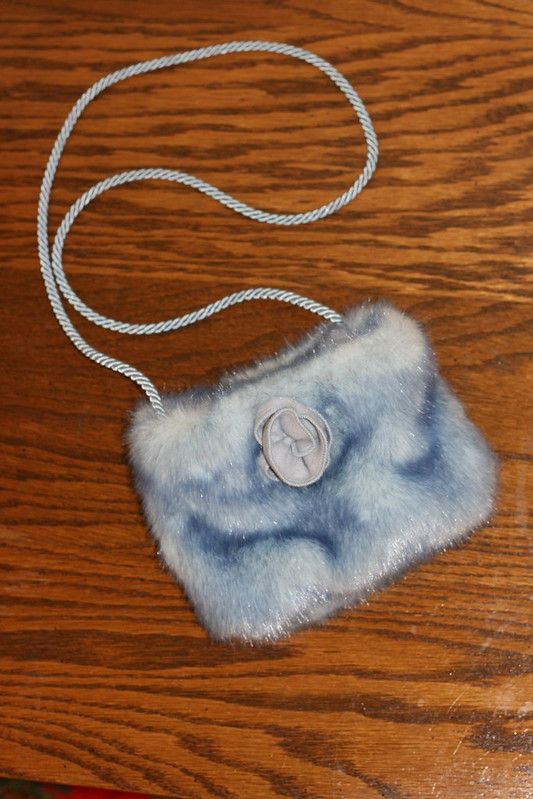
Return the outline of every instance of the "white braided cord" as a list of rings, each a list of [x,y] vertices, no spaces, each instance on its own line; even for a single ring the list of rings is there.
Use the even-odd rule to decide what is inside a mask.
[[[149,335],[164,333],[193,324],[238,303],[262,299],[282,301],[304,308],[330,321],[338,322],[342,317],[331,309],[308,298],[289,291],[266,287],[253,288],[233,293],[197,310],[171,319],[145,324],[133,324],[112,319],[98,313],[85,304],[70,286],[64,271],[62,260],[64,245],[70,229],[79,214],[98,196],[114,187],[143,180],[167,180],[192,187],[247,218],[260,222],[285,226],[308,224],[333,214],[356,197],[368,183],[377,165],[378,141],[370,117],[356,91],[341,73],[327,61],[304,49],[281,43],[264,41],[235,41],[188,51],[131,65],[109,74],[92,85],[76,102],[65,121],[52,149],[41,185],[37,221],[37,236],[42,275],[52,309],[60,325],[73,344],[86,356],[100,365],[127,376],[143,389],[157,414],[165,414],[161,396],[151,381],[133,366],[104,354],[90,346],[78,332],[65,311],[62,296],[84,317],[103,328],[126,334]],[[57,231],[51,252],[48,237],[48,218],[51,190],[60,159],[68,138],[84,110],[92,100],[112,85],[134,76],[209,57],[241,52],[263,52],[287,55],[309,63],[328,76],[346,97],[353,108],[361,125],[367,146],[367,158],[363,170],[347,190],[329,203],[307,212],[292,214],[277,214],[254,208],[195,176],[181,171],[154,168],[138,169],[116,174],[94,185],[72,204]]]

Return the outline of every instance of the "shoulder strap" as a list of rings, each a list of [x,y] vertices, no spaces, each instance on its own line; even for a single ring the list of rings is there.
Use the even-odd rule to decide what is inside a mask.
[[[38,206],[37,233],[41,270],[51,307],[60,325],[73,344],[86,356],[100,365],[127,376],[143,389],[157,414],[165,414],[161,396],[151,381],[133,366],[113,358],[91,347],[79,333],[66,313],[62,298],[66,299],[81,315],[99,326],[125,334],[148,335],[163,333],[190,325],[238,303],[261,299],[278,300],[302,307],[330,321],[338,322],[341,318],[338,313],[310,299],[289,291],[265,287],[250,289],[234,293],[206,306],[181,316],[148,324],[132,324],[112,319],[98,313],[85,304],[70,286],[63,268],[62,253],[69,230],[80,212],[97,197],[113,187],[142,180],[166,180],[187,185],[207,195],[241,215],[262,223],[288,226],[308,224],[333,214],[356,197],[368,183],[376,167],[378,156],[378,141],[370,118],[360,97],[343,75],[327,61],[304,49],[281,43],[264,41],[235,41],[188,51],[134,64],[109,74],[92,85],[76,102],[65,121],[52,149],[42,182]],[[64,147],[79,118],[90,102],[109,87],[131,77],[201,59],[241,52],[262,52],[286,55],[308,63],[327,75],[345,96],[354,110],[361,125],[367,145],[367,159],[362,172],[345,192],[330,202],[307,212],[292,214],[276,214],[251,207],[194,175],[169,169],[138,169],[116,174],[94,185],[73,203],[58,229],[51,251],[49,247],[48,217],[51,189]]]

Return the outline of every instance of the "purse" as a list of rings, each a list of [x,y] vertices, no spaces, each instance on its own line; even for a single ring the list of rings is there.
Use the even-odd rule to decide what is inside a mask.
[[[497,471],[495,456],[440,375],[427,337],[416,322],[386,302],[365,303],[342,314],[292,292],[266,287],[237,292],[184,316],[149,324],[132,324],[107,318],[87,306],[71,288],[62,266],[63,245],[74,220],[92,200],[112,187],[145,179],[170,180],[193,187],[243,215],[263,223],[289,225],[312,223],[337,211],[357,196],[374,174],[379,147],[370,117],[353,87],[331,64],[304,49],[273,42],[243,41],[192,50],[123,68],[98,81],[75,103],[53,147],[41,187],[38,216],[38,241],[42,275],[53,312],[72,343],[90,359],[137,382],[148,398],[133,411],[127,438],[135,484],[161,558],[179,581],[211,636],[218,640],[273,641],[297,628],[319,622],[342,608],[349,607],[435,553],[456,544],[488,519],[493,507]],[[327,75],[346,96],[360,121],[368,148],[365,168],[346,192],[326,205],[304,213],[279,215],[255,209],[188,173],[164,169],[138,169],[114,175],[93,186],[72,205],[58,229],[51,250],[48,241],[48,211],[52,184],[66,140],[89,102],[108,87],[132,76],[200,59],[237,52],[262,52],[288,55],[311,64]],[[151,335],[182,328],[240,302],[265,299],[287,302],[315,313],[324,320],[298,343],[265,360],[221,378],[218,384],[163,396],[142,372],[93,348],[81,337],[65,311],[63,299],[89,320],[105,328],[126,334]]]

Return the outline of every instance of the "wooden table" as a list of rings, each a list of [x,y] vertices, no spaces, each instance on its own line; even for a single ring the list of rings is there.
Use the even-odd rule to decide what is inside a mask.
[[[533,796],[527,725],[531,710],[528,543],[526,478],[531,418],[526,405],[531,305],[526,283],[531,257],[532,4],[526,0],[461,0],[244,2],[87,0],[2,2],[2,281],[1,398],[2,451],[0,697],[0,775],[143,790],[174,797],[225,797],[510,799]],[[129,381],[89,363],[70,346],[51,314],[39,275],[34,229],[38,187],[51,145],[74,100],[98,77],[131,62],[231,39],[274,39],[308,47],[340,68],[363,96],[380,136],[381,161],[374,179],[357,201],[326,221],[298,230],[253,224],[186,188],[152,183],[119,188],[97,201],[74,227],[64,259],[75,288],[88,303],[107,315],[140,322],[171,316],[244,286],[270,285],[290,288],[341,309],[372,297],[386,297],[427,325],[444,374],[502,459],[498,514],[462,548],[441,555],[360,607],[271,647],[253,648],[210,643],[179,589],[158,564],[131,485],[123,448],[124,424],[139,393]],[[345,99],[310,66],[279,56],[235,55],[127,81],[92,103],[67,147],[52,201],[52,228],[79,193],[108,174],[142,165],[189,170],[253,205],[279,211],[305,210],[327,201],[346,187],[365,161],[362,139]],[[316,322],[306,312],[267,303],[249,303],[182,332],[150,341],[114,336],[75,319],[94,345],[136,364],[167,390],[215,380],[221,371],[266,355]]]

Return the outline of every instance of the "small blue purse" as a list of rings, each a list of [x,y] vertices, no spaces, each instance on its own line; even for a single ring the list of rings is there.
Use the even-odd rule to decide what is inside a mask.
[[[464,539],[468,533],[486,521],[493,507],[497,471],[495,457],[439,373],[430,344],[418,323],[385,302],[363,304],[340,314],[303,296],[270,287],[237,292],[188,315],[144,326],[106,318],[87,306],[72,290],[62,267],[63,244],[75,219],[93,199],[114,186],[145,179],[167,179],[196,188],[245,216],[264,223],[287,225],[310,223],[330,215],[353,199],[371,178],[377,162],[377,138],[364,105],[351,85],[332,65],[307,50],[272,42],[230,42],[134,65],[107,76],[88,90],[73,108],[53,148],[42,185],[38,219],[39,251],[44,282],[54,313],[73,344],[89,358],[134,380],[149,398],[134,410],[128,432],[128,448],[136,487],[161,558],[182,585],[207,631],[217,640],[272,641],[301,626],[310,625],[356,603],[418,563]],[[171,170],[144,169],[121,173],[96,184],[73,204],[58,230],[51,251],[48,242],[48,210],[52,183],[65,142],[87,104],[108,87],[131,76],[211,56],[254,51],[284,54],[306,61],[326,73],[348,98],[363,128],[369,154],[363,172],[343,195],[318,209],[301,214],[278,215],[251,208],[192,175]],[[118,332],[146,335],[168,332],[194,323],[239,302],[261,299],[289,302],[318,314],[324,321],[296,344],[241,371],[221,377],[217,385],[162,396],[148,378],[133,367],[95,350],[81,337],[66,314],[63,298],[93,323]]]

